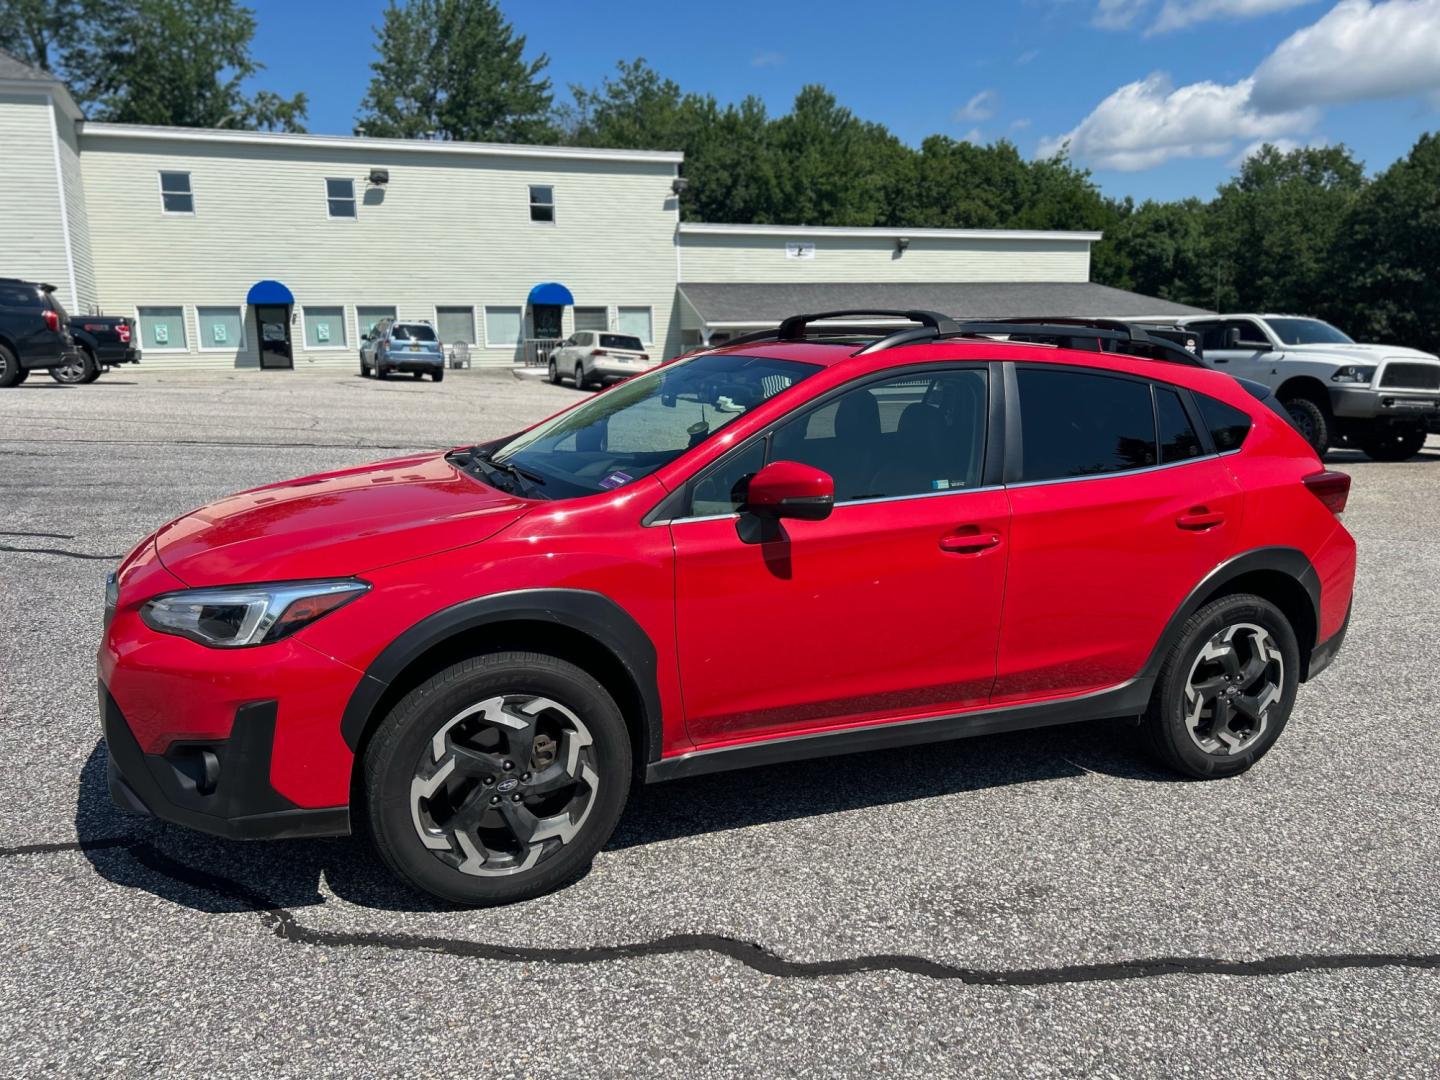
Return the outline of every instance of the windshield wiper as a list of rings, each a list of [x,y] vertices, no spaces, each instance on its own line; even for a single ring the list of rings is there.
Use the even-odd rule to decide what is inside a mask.
[[[502,473],[512,478],[523,495],[526,482],[542,487],[546,482],[544,478],[528,470],[523,469],[511,463],[497,461],[488,453],[481,452],[477,449],[472,452],[472,460],[477,462],[490,471]],[[540,497],[546,497],[537,492]]]

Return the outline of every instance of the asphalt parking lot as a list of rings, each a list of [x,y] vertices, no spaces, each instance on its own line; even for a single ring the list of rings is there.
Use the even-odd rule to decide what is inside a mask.
[[[491,911],[446,910],[398,887],[356,840],[237,845],[124,815],[109,803],[95,708],[94,663],[105,575],[136,540],[164,521],[227,492],[324,469],[498,435],[574,400],[576,392],[483,372],[457,372],[443,384],[362,380],[349,372],[172,376],[114,372],[90,387],[60,387],[42,376],[0,396],[0,1075],[526,1076],[619,1075],[1434,1076],[1440,1053],[1440,741],[1435,731],[1440,690],[1440,438],[1411,463],[1379,465],[1342,452],[1330,460],[1356,477],[1346,520],[1361,548],[1351,633],[1336,664],[1302,691],[1285,737],[1255,771],[1225,783],[1177,782],[1149,767],[1120,723],[1100,723],[674,782],[642,792],[588,876],[568,890],[529,903]]]

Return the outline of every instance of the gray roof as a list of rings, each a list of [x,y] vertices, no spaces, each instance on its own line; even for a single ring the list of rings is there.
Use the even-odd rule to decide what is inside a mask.
[[[11,81],[31,81],[57,84],[60,80],[53,75],[41,69],[28,64],[0,49],[0,80]]]
[[[934,310],[953,317],[988,318],[1041,316],[1066,317],[1162,318],[1209,314],[1207,310],[1093,283],[816,283],[788,284],[686,283],[679,285],[680,291],[708,325],[770,324],[796,313],[865,308]]]

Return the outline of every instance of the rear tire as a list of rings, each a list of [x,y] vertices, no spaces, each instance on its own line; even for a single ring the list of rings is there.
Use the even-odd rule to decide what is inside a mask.
[[[89,349],[78,349],[75,360],[50,369],[50,375],[54,381],[67,385],[77,385],[91,383],[97,378],[100,372],[98,364]]]
[[[20,384],[28,374],[20,367],[19,362],[14,353],[10,351],[8,347],[0,345],[0,388],[8,388]]]
[[[363,820],[382,859],[397,875],[419,889],[456,904],[487,906],[528,899],[553,890],[583,874],[613,831],[627,799],[632,765],[628,730],[610,693],[587,672],[559,658],[533,652],[501,652],[470,658],[446,668],[407,694],[380,724],[363,755]]]
[[[1362,451],[1373,460],[1383,462],[1396,462],[1406,460],[1416,455],[1424,446],[1428,433],[1425,427],[1403,428],[1391,427],[1387,430],[1367,434],[1360,444]]]
[[[440,368],[433,372],[433,381],[438,383],[443,381],[445,374],[444,369]]]
[[[1297,397],[1282,402],[1301,434],[1321,457],[1329,449],[1332,441],[1331,422],[1325,410],[1312,399]]]
[[[1151,752],[1161,764],[1185,776],[1197,779],[1217,779],[1244,773],[1272,747],[1288,721],[1298,687],[1300,664],[1298,643],[1291,624],[1274,604],[1254,594],[1236,594],[1218,599],[1199,610],[1182,627],[1172,647],[1167,651],[1141,730]]]

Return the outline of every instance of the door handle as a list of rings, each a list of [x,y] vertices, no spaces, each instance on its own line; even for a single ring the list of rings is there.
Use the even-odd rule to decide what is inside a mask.
[[[1176,517],[1176,523],[1179,528],[1194,531],[1204,531],[1223,525],[1226,516],[1220,512],[1211,512],[1202,507],[1197,507]]]
[[[946,552],[967,554],[984,552],[999,545],[1002,538],[998,533],[992,531],[982,532],[970,526],[968,530],[958,530],[941,537],[939,541],[940,548]]]

